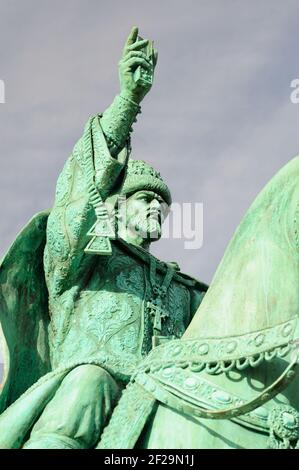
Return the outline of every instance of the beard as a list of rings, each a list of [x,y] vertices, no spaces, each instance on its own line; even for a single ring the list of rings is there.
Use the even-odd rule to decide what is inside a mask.
[[[152,216],[148,217],[136,216],[128,223],[128,229],[133,235],[134,233],[137,235],[148,241],[160,239],[162,234],[160,217]]]

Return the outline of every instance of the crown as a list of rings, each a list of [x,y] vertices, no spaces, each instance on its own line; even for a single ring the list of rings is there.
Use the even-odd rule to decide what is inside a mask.
[[[146,190],[151,190],[159,194],[165,201],[169,206],[171,203],[171,195],[168,187],[161,176],[161,174],[148,164],[141,160],[137,160],[129,159],[128,161],[125,178],[120,192],[121,194],[125,194],[132,193],[137,191]]]
[[[129,159],[127,169],[127,175],[128,177],[132,175],[144,175],[144,176],[148,175],[163,181],[161,174],[148,164],[145,162],[141,160],[135,160]]]

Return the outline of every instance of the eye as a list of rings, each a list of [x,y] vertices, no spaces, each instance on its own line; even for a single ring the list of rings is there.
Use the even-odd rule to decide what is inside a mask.
[[[147,195],[145,194],[139,197],[139,199],[143,201],[147,201],[146,202],[150,200],[150,197]]]

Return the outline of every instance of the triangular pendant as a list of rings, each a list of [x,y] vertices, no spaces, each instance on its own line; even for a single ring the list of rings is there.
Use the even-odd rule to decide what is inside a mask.
[[[88,236],[95,237],[108,237],[111,239],[115,239],[115,230],[114,230],[110,220],[107,216],[107,218],[98,219],[92,227],[87,234]]]
[[[85,253],[94,254],[104,255],[108,256],[112,254],[112,248],[110,240],[108,237],[103,237],[93,236],[93,237],[88,244],[85,249],[84,248]]]

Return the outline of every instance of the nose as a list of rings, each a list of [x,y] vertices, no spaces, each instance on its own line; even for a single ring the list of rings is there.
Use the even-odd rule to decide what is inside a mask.
[[[151,205],[151,209],[160,209],[160,203],[158,199],[153,199],[151,202],[150,207]]]

